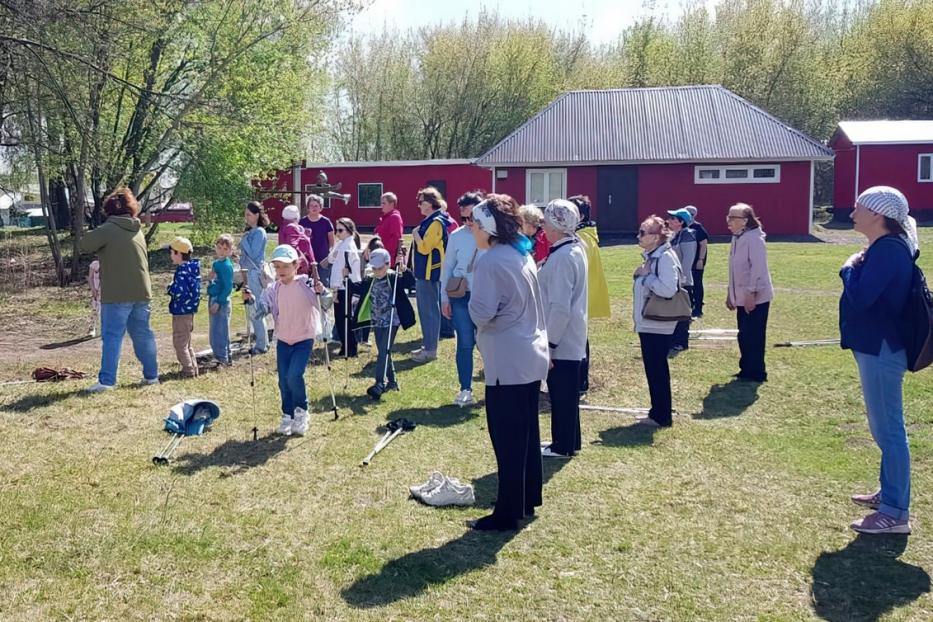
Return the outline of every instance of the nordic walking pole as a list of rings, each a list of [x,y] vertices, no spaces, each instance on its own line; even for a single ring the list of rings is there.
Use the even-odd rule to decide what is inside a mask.
[[[349,287],[350,279],[348,274],[344,279],[344,323],[343,344],[346,372],[344,391],[347,390],[349,383],[349,343],[350,339],[349,324],[349,320],[352,307],[352,296]],[[344,250],[345,267],[349,273],[351,269],[349,260],[350,252]]]
[[[339,419],[338,411],[336,403],[331,364],[329,356],[328,337],[326,327],[326,323],[323,323],[323,318],[325,314],[323,308],[321,308],[323,342],[325,363],[329,384],[330,392],[332,400],[332,406],[335,421]],[[314,285],[320,282],[317,263],[315,262],[310,265],[310,269],[312,274],[312,281]],[[320,293],[319,295],[319,308],[320,306]]]
[[[251,406],[254,426],[252,430],[253,436],[253,441],[257,440],[258,434],[258,429],[256,411],[255,382],[253,359],[253,348],[250,344],[251,332],[251,313],[253,309],[253,302],[251,298],[243,301],[245,309],[246,321],[246,346],[248,350],[248,358],[250,373],[251,401]]]
[[[389,383],[387,375],[391,354],[392,338],[392,332],[395,312],[396,308],[395,303],[397,292],[399,274],[399,270],[402,265],[404,254],[404,249],[400,244],[396,258],[396,269],[393,281],[392,292],[390,302],[390,311],[389,322],[386,340],[386,356],[382,378],[385,383]]]

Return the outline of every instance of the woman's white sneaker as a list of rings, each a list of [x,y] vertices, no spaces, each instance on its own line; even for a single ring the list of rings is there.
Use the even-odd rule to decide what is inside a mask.
[[[471,390],[466,389],[460,391],[455,399],[455,404],[461,407],[473,405],[475,401]]]
[[[98,393],[114,389],[114,385],[106,385],[99,382],[85,389],[85,392],[90,393]]]
[[[307,431],[309,423],[309,416],[307,411],[303,408],[297,407],[294,412],[294,417],[291,429],[291,433],[298,436],[303,436]]]
[[[283,413],[280,424],[276,431],[277,435],[278,434],[287,436],[292,434],[293,421],[293,417],[292,417]]]

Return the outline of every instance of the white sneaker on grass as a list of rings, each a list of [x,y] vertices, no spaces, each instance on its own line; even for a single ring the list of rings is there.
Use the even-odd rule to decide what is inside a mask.
[[[159,385],[160,381],[158,377],[150,379],[143,378],[142,381],[142,385],[146,386]]]
[[[307,411],[303,408],[297,407],[294,412],[294,419],[292,425],[291,433],[298,436],[303,436],[307,431],[309,424],[309,416]]]
[[[455,404],[461,407],[470,406],[474,404],[475,402],[471,389],[465,389],[460,391],[455,399]]]
[[[437,358],[437,351],[430,351],[422,349],[417,351],[411,355],[411,360],[418,363],[425,363],[433,361]]]
[[[446,479],[437,487],[423,494],[421,498],[426,504],[437,507],[453,505],[462,506],[471,505],[475,503],[475,499],[473,487],[469,485],[459,484],[450,479]]]
[[[278,434],[287,436],[292,434],[293,421],[293,417],[283,413],[280,424],[276,431],[277,435]]]
[[[410,486],[409,489],[412,495],[417,498],[439,486],[445,481],[445,476],[438,471],[434,471],[429,478],[424,484]]]
[[[85,389],[85,393],[100,393],[106,391],[112,390],[116,387],[113,385],[106,385],[98,382],[93,385]]]

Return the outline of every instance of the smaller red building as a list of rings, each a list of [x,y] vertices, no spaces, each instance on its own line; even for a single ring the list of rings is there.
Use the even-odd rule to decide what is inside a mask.
[[[281,209],[288,204],[303,205],[308,195],[315,193],[319,172],[324,172],[331,186],[341,185],[332,192],[349,195],[349,200],[332,199],[326,202],[325,215],[332,220],[343,217],[350,217],[357,226],[365,229],[374,227],[381,215],[380,200],[383,193],[392,192],[398,196],[398,205],[407,228],[416,225],[422,218],[416,200],[417,191],[428,186],[436,187],[452,207],[447,210],[459,221],[455,205],[456,199],[464,193],[476,189],[489,191],[491,187],[491,171],[475,166],[470,159],[457,160],[388,161],[372,162],[349,162],[322,164],[299,164],[288,170],[279,171],[274,177],[258,184],[264,192],[277,191],[263,201],[274,223],[279,224]]]
[[[834,174],[834,194],[833,205],[835,210],[851,210],[858,194],[870,187],[878,185],[892,186],[902,191],[908,200],[912,215],[919,220],[933,218],[933,120],[908,120],[882,121],[845,121],[841,123],[828,144],[835,151]]]

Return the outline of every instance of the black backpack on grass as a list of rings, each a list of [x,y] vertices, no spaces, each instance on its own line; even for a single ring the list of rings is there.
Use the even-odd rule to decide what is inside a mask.
[[[907,302],[902,315],[901,330],[901,335],[905,348],[908,369],[913,372],[920,371],[933,363],[933,297],[927,285],[924,274],[916,262],[919,256],[919,252],[913,256],[912,278]]]

